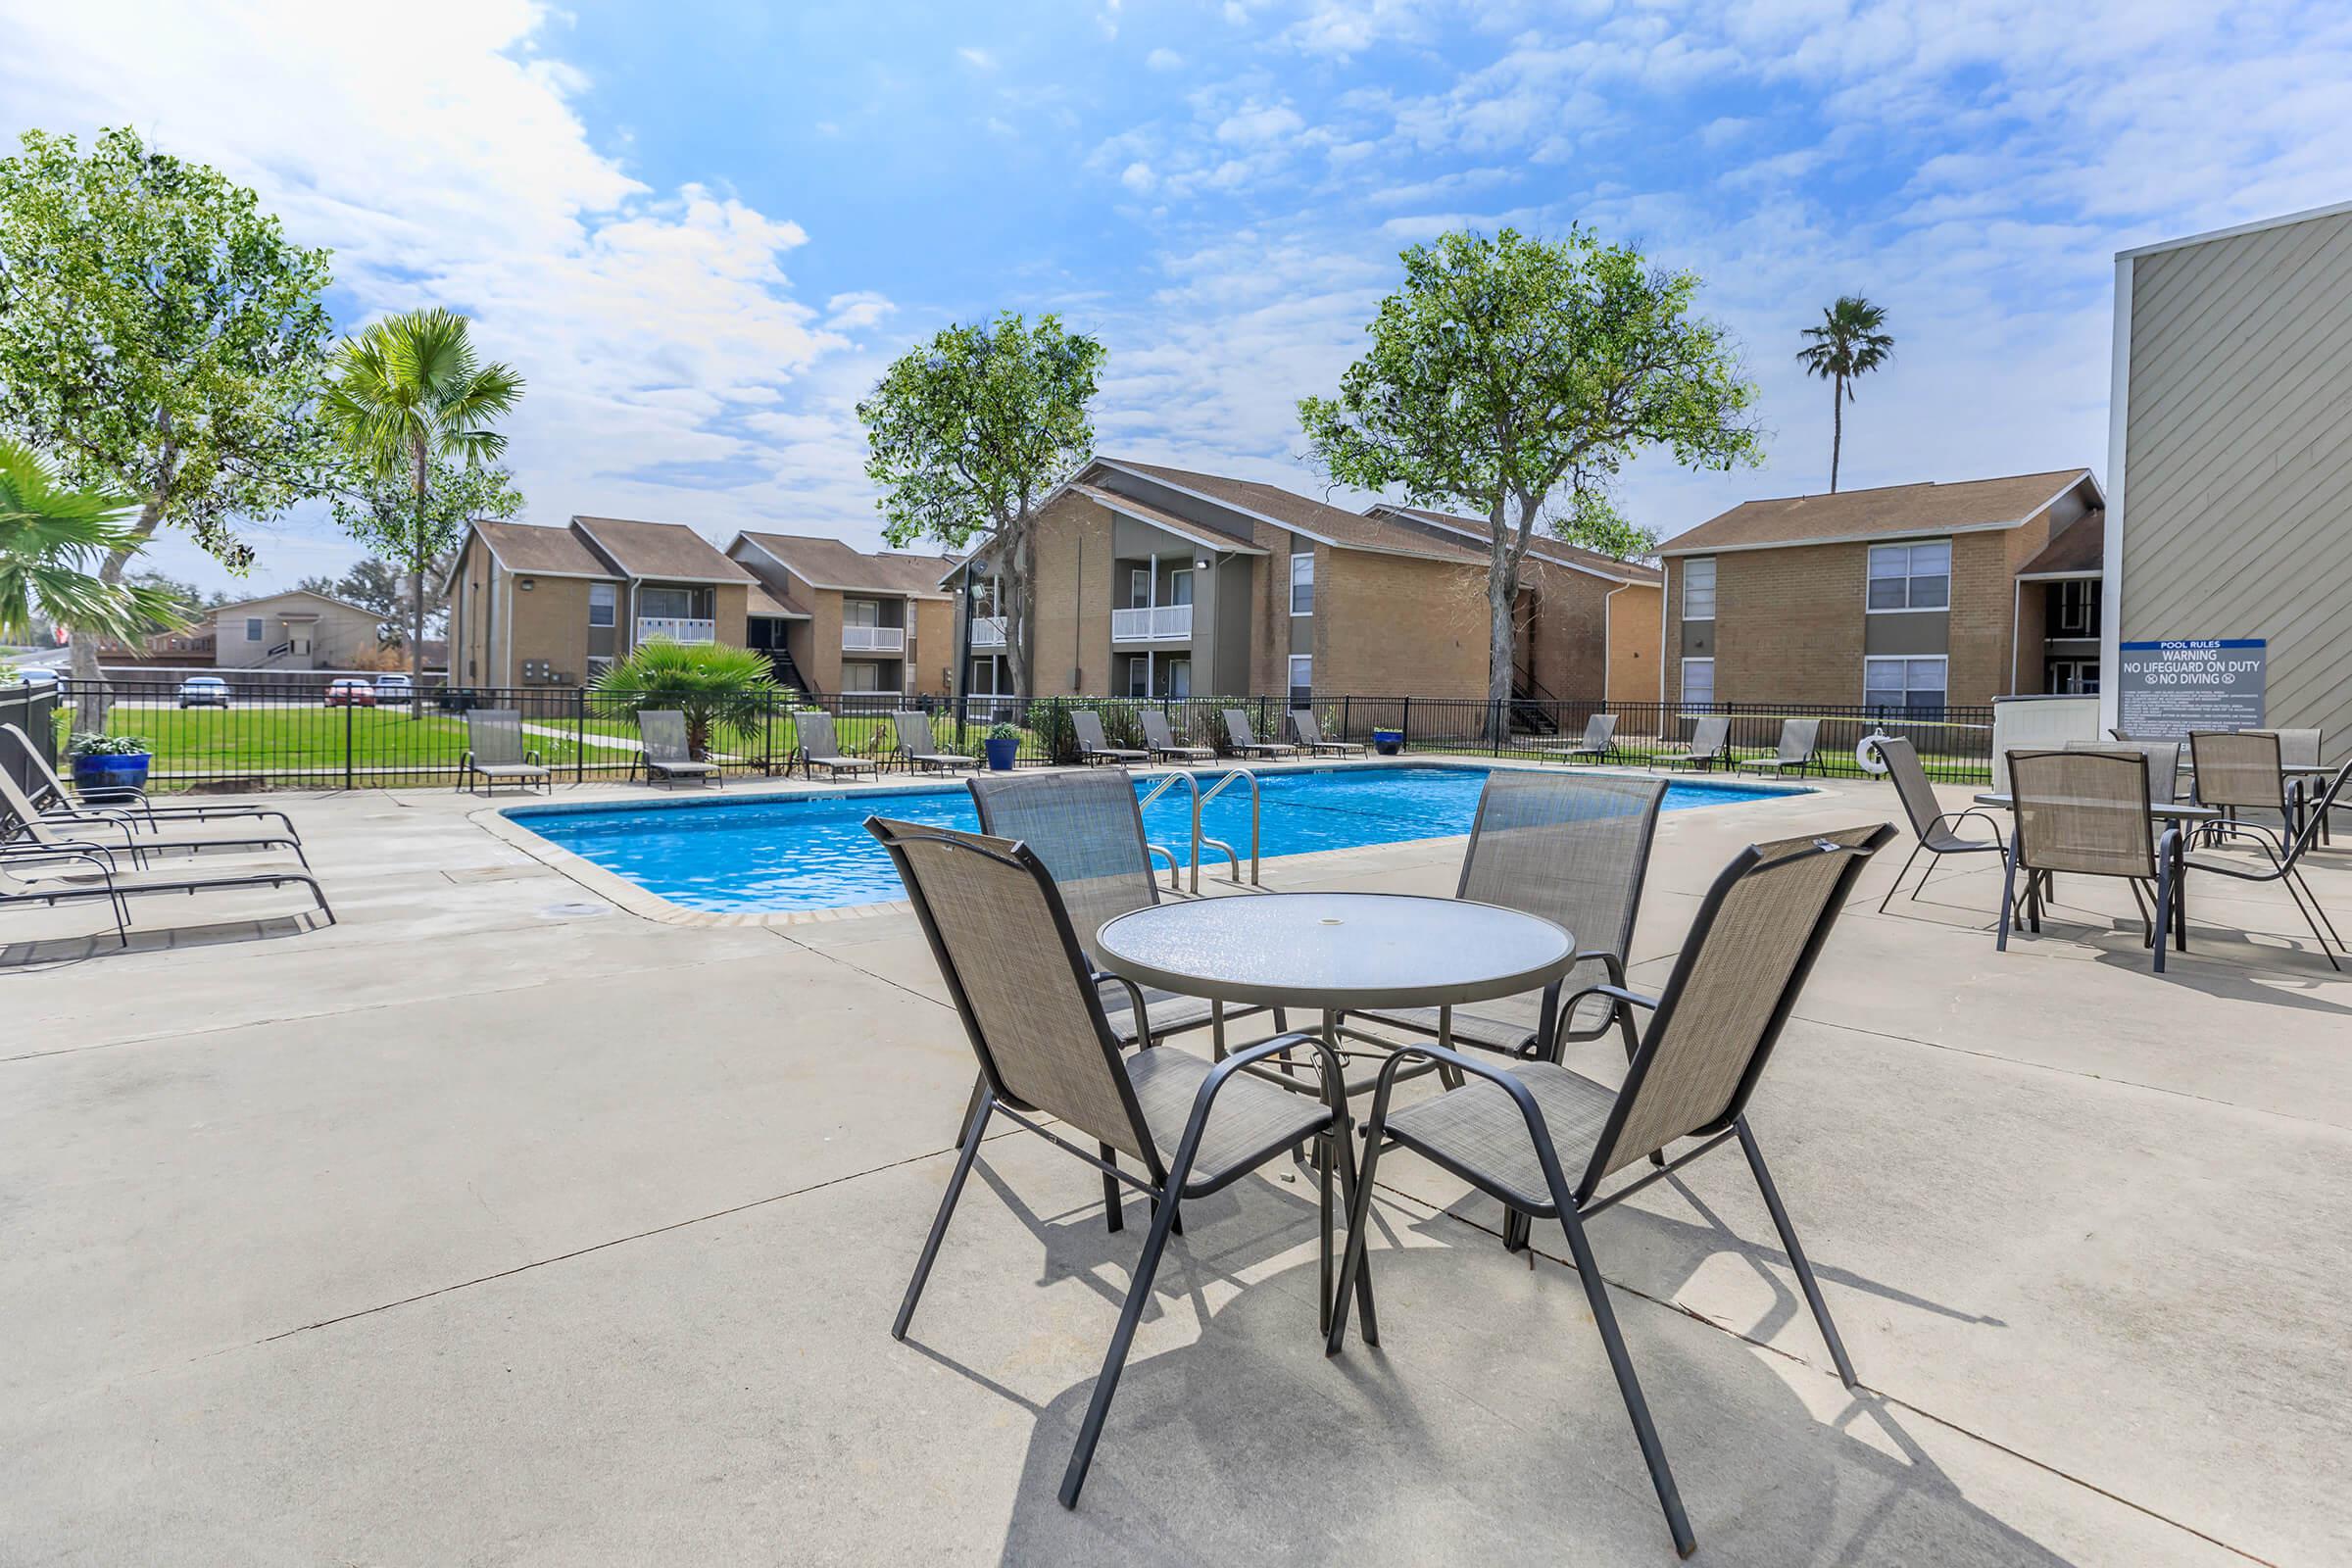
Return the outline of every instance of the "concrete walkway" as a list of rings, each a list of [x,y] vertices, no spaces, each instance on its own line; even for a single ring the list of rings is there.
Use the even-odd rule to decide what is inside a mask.
[[[777,929],[670,926],[626,915],[466,818],[482,802],[429,790],[289,798],[343,922],[311,930],[294,893],[143,905],[138,950],[116,956],[94,910],[1,915],[0,1314],[0,1563],[1671,1562],[1673,1553],[1556,1229],[1530,1261],[1500,1251],[1497,1210],[1408,1154],[1386,1160],[1377,1218],[1384,1348],[1325,1360],[1315,1332],[1312,1187],[1253,1179],[1187,1210],[1078,1512],[1054,1494],[1142,1234],[1104,1232],[1097,1178],[1023,1134],[991,1143],[906,1346],[885,1332],[941,1186],[971,1062],[913,921],[902,912]],[[2278,889],[2196,885],[2192,953],[2152,976],[2123,893],[2066,881],[2046,934],[1992,953],[1993,871],[1953,867],[1883,917],[1872,911],[1900,856],[1869,872],[1758,1095],[1752,1116],[1867,1387],[1838,1386],[1740,1161],[1718,1154],[1594,1222],[1593,1239],[1708,1563],[2339,1563],[2352,1553],[2352,1345],[2342,1307],[2352,1251],[2352,982],[2330,971]],[[1894,813],[1884,787],[1842,784],[1805,799],[1676,813],[1662,824],[1633,983],[1660,984],[1706,883],[1740,843]],[[1459,840],[1283,863],[1278,886],[1451,891]],[[2352,849],[2312,878],[2339,918],[2352,908]],[[1574,1058],[1598,1076],[1618,1069],[1605,1043]]]

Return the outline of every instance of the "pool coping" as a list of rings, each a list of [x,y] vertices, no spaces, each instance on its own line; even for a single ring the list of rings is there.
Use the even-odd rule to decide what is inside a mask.
[[[787,928],[911,911],[906,899],[795,910],[724,911],[699,909],[680,905],[530,830],[526,820],[535,815],[633,811],[654,808],[700,808],[799,800],[816,801],[938,794],[966,775],[944,773],[862,783],[760,780],[755,790],[729,796],[712,791],[688,795],[650,793],[573,804],[540,801],[488,806],[469,813],[467,818],[496,838],[565,876],[626,912],[662,923],[700,929]],[[1413,767],[1480,771],[1501,768],[1567,771],[1544,763],[1506,759],[1404,757],[1350,760],[1323,759],[1258,764],[1248,769],[1255,775]],[[1467,839],[1467,833],[1260,858],[1260,873],[1305,861],[1348,863],[1348,858],[1376,857],[1405,844],[1435,844]],[[1711,788],[1731,788],[1730,779],[1702,774],[1663,774],[1635,767],[1591,766],[1573,768],[1574,773],[1668,780]],[[1814,786],[1761,777],[1735,787],[1766,797],[1733,804],[1753,806],[1824,793]],[[1220,873],[1202,878],[1202,897],[1212,881],[1220,892],[1250,888]],[[1158,776],[1188,769],[1158,767],[1128,770],[1140,776]]]

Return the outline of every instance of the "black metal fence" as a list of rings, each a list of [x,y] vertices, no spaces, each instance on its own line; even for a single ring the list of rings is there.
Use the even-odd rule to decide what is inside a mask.
[[[380,708],[365,696],[233,685],[216,707],[185,694],[178,680],[113,681],[109,732],[146,739],[152,755],[151,789],[347,788],[458,782],[468,744],[466,712],[473,708],[517,710],[530,744],[562,781],[619,780],[636,770],[639,735],[632,713],[612,701],[574,688],[439,688]],[[1591,700],[1497,705],[1476,699],[1339,696],[1312,703],[1326,738],[1372,743],[1378,730],[1396,734],[1406,754],[1536,760],[1580,736],[1592,713],[1615,712],[1620,760],[1638,766],[1686,742],[1699,717],[1726,714],[1737,757],[1771,756],[1786,717],[1820,718],[1820,771],[1831,776],[1862,776],[1854,747],[1874,729],[1911,737],[1932,776],[1950,783],[1989,779],[1991,710],[1947,708],[1930,716],[1893,709],[1748,704],[1605,704]],[[1229,751],[1224,710],[1241,709],[1258,741],[1289,740],[1286,697],[1159,699],[970,697],[951,699],[846,694],[818,699],[790,696],[749,705],[710,737],[709,753],[727,774],[781,777],[793,772],[801,735],[795,712],[814,709],[831,714],[841,750],[894,767],[898,743],[890,712],[904,705],[927,712],[939,748],[976,757],[1000,725],[1023,766],[1079,760],[1071,710],[1094,710],[1112,746],[1144,749],[1141,710],[1163,712],[1180,742]],[[67,680],[61,698],[72,707],[80,695]]]

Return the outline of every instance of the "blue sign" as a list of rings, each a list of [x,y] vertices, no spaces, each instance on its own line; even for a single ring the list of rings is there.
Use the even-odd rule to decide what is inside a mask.
[[[2198,730],[2227,732],[2265,724],[2267,670],[2267,639],[2170,639],[2120,643],[2116,681],[2119,727],[2132,738],[2179,738]]]

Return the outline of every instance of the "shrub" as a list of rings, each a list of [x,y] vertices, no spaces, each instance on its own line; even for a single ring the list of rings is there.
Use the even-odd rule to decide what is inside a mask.
[[[683,713],[691,756],[704,758],[713,729],[721,728],[746,737],[757,734],[761,722],[786,701],[787,691],[773,679],[770,664],[762,654],[721,644],[681,644],[663,638],[646,642],[598,677],[591,690],[606,710],[622,713],[673,710]]]

